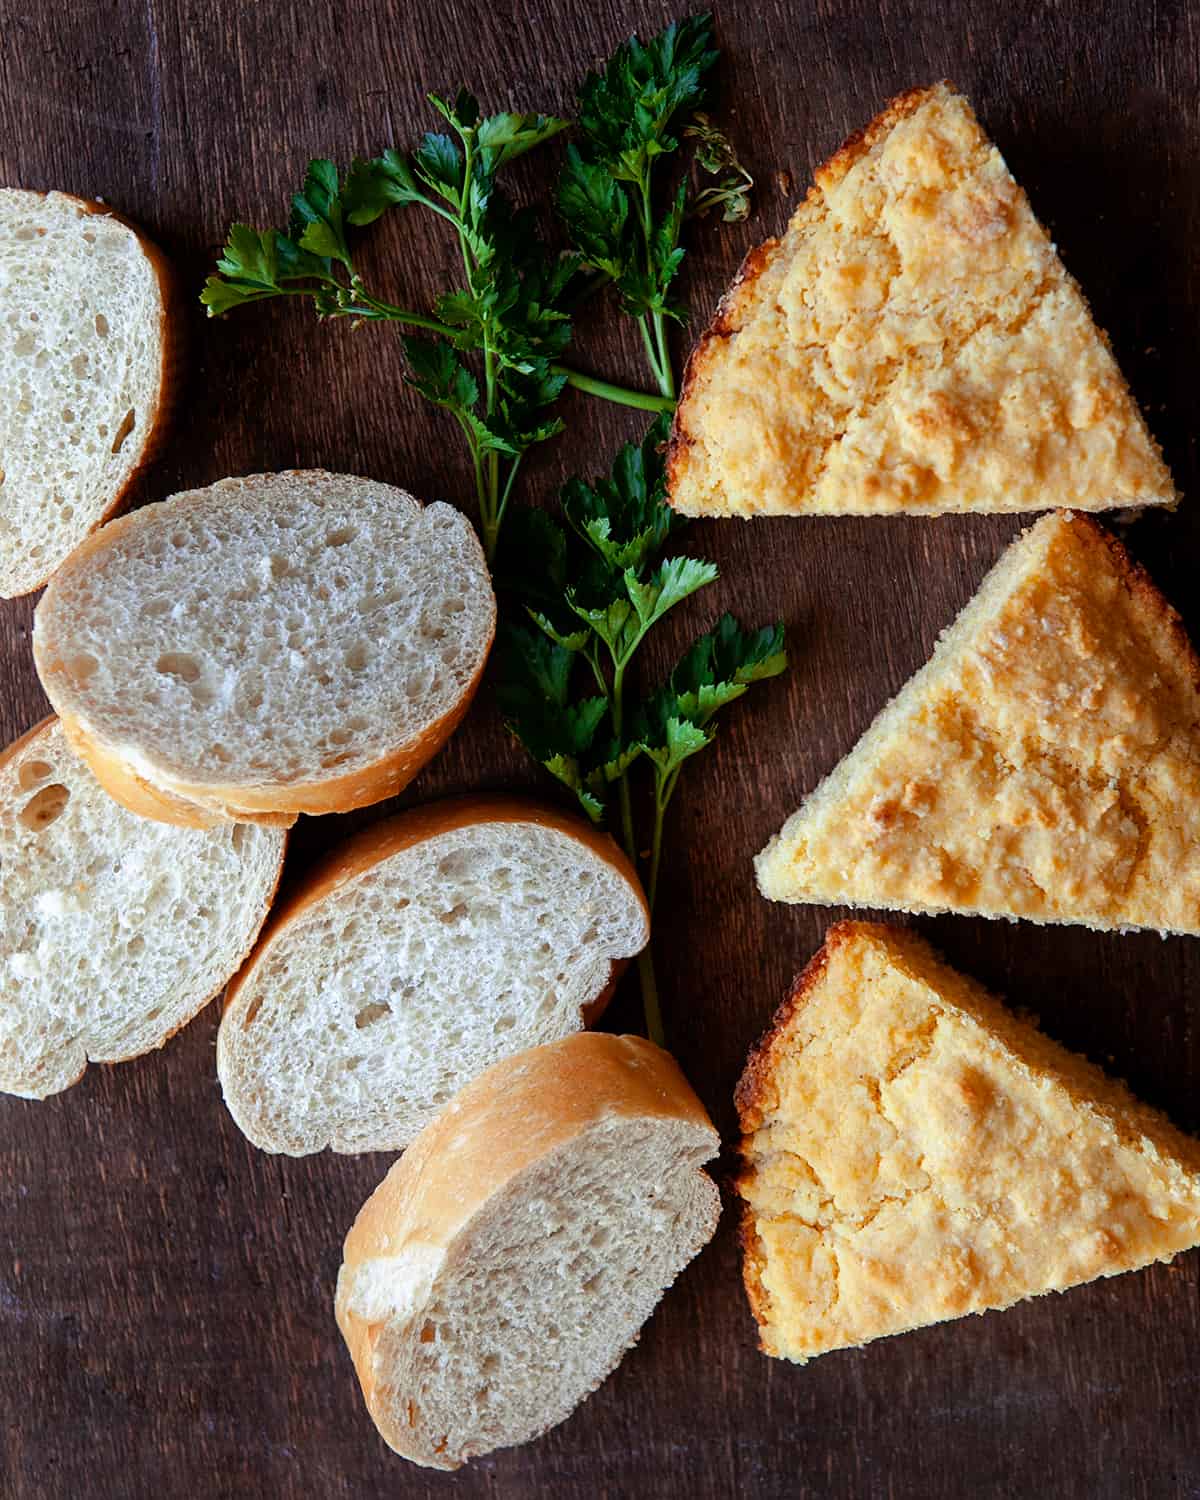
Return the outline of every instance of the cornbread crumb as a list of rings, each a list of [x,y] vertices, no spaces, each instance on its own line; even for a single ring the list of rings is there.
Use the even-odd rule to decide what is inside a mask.
[[[857,745],[757,857],[759,888],[772,899],[1083,924],[1094,928],[1200,932],[1200,665],[1174,612],[1116,540],[1093,520],[1067,512],[1044,517],[1011,545],[924,666],[888,705]]]
[[[691,359],[670,442],[670,503],[688,515],[985,511],[1026,511],[1069,506],[1083,510],[1174,504],[1178,497],[1161,455],[1081,294],[998,152],[981,130],[966,99],[944,83],[901,96],[825,165],[783,236],[752,251]]]
[[[765,1353],[800,1362],[820,1354],[1145,1266],[1200,1243],[1200,1146],[1084,1060],[1059,1047],[945,964],[917,936],[867,922],[835,925],[749,1061],[737,1091],[744,1167],[736,1185],[743,1198],[744,1280]]]

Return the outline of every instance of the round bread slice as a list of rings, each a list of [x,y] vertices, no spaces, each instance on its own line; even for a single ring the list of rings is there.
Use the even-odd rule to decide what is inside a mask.
[[[88,534],[123,504],[138,474],[159,447],[172,395],[178,355],[171,278],[164,257],[136,228],[100,204],[64,194],[0,188],[0,372],[5,394],[0,406],[0,596],[11,597],[38,589]]]
[[[112,795],[142,815],[199,828],[231,820],[290,824],[298,813],[346,811],[398,793],[445,742],[465,713],[483,670],[494,632],[495,603],[481,547],[467,519],[446,503],[423,505],[402,490],[368,480],[313,471],[235,478],[152,505],[111,523],[86,542],[56,575],[36,611],[33,646],[38,673],[72,743]]]
[[[161,1046],[220,990],[252,945],[269,908],[282,868],[286,833],[238,825],[208,831],[172,828],[134,816],[109,798],[70,750],[57,720],[50,717],[0,754],[0,1091],[42,1099],[79,1081],[89,1061],[120,1062]]]
[[[565,1419],[615,1368],[668,1286],[714,1234],[720,1210],[718,1189],[701,1168],[719,1149],[718,1135],[673,1058],[642,1038],[585,1033],[521,1053],[496,1065],[463,1089],[396,1164],[360,1212],[345,1242],[334,1307],[375,1424],[389,1447],[419,1464],[450,1470],[475,1456],[532,1439]]]
[[[637,876],[615,843],[582,820],[509,798],[464,798],[420,808],[371,827],[341,846],[279,904],[248,963],[230,986],[218,1037],[217,1066],[227,1105],[241,1129],[259,1148],[289,1154],[394,1150],[405,1147],[464,1083],[503,1057],[579,1030],[601,1013],[627,960],[649,940],[649,916]]]

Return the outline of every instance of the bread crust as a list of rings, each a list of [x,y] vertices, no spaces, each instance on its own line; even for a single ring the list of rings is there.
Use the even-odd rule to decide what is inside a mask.
[[[185,827],[206,828],[233,821],[290,827],[301,812],[313,815],[349,811],[382,801],[400,793],[445,744],[465,717],[482,680],[495,636],[495,610],[493,604],[491,628],[476,671],[454,704],[421,732],[375,762],[346,773],[297,784],[246,785],[235,783],[189,781],[141,761],[136,765],[116,747],[108,743],[63,701],[55,704],[69,740],[111,796],[139,815]],[[135,515],[118,516],[106,529],[92,532],[70,556],[71,568],[86,567],[93,555],[138,521]],[[324,471],[281,471],[282,476],[326,478]],[[35,627],[34,658],[39,665]],[[422,503],[410,496],[414,507]]]
[[[220,995],[226,987],[227,980],[204,996],[189,1013],[150,1046],[98,1064],[87,1058],[76,1075],[63,1088],[70,1087],[79,1082],[89,1066],[113,1066],[160,1049]],[[273,880],[263,906],[263,915],[255,929],[247,935],[246,943],[233,960],[233,973],[238,972],[252,951],[270,915],[282,878],[289,837],[284,833],[280,845],[279,856]],[[0,770],[4,769],[10,762],[31,748],[34,743],[49,733],[57,721],[57,716],[52,713],[37,723],[0,751]],[[69,740],[64,724],[64,735]]]
[[[852,939],[856,932],[869,924],[844,921],[835,924],[828,929],[822,946],[792,983],[791,989],[756,1042],[752,1046],[733,1095],[743,1141],[761,1126],[764,1116],[763,1101],[770,1086],[773,1048],[796,1014],[825,975],[831,952]],[[762,1334],[770,1319],[770,1299],[762,1280],[760,1269],[763,1258],[753,1208],[743,1197],[739,1207],[738,1232],[743,1282],[751,1312],[758,1330],[758,1348],[764,1353],[769,1353]],[[733,1188],[740,1193],[745,1173],[740,1170],[733,1178]]]
[[[55,190],[46,192],[21,189],[39,198],[59,197],[75,205],[83,214],[110,217],[132,233],[154,274],[159,296],[159,372],[157,401],[137,459],[123,483],[91,528],[89,536],[128,507],[145,473],[163,449],[180,394],[185,361],[186,323],[183,314],[183,290],[179,277],[165,254],[136,223],[106,203]],[[48,570],[37,582],[9,597],[22,597],[44,588],[62,562]]]
[[[406,849],[463,827],[487,823],[532,823],[576,839],[623,878],[637,895],[649,930],[650,911],[637,873],[614,840],[582,819],[522,798],[480,794],[452,798],[403,812],[360,831],[330,852],[274,907],[244,965],[228,984],[223,1009],[223,1019],[273,945],[296,920],[362,873]],[[584,1026],[590,1026],[602,1015],[629,960],[612,961],[608,981],[582,1011]]]
[[[502,1060],[467,1085],[404,1153],[362,1208],[346,1238],[334,1313],[351,1355],[369,1412],[386,1442],[397,1452],[425,1465],[448,1468],[459,1466],[430,1452],[413,1430],[392,1427],[379,1397],[373,1352],[386,1321],[366,1321],[348,1305],[349,1274],[365,1261],[401,1253],[410,1244],[427,1251],[445,1250],[492,1196],[516,1176],[606,1118],[679,1121],[711,1134],[714,1155],[720,1144],[709,1117],[672,1056],[641,1037],[582,1032]]]

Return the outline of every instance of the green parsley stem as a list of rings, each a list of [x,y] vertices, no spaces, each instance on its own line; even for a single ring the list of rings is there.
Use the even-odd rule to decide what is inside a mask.
[[[360,285],[351,289],[355,304],[346,307],[345,312],[352,315],[368,309],[382,319],[396,322],[450,339],[454,337],[454,330],[438,320],[405,308],[387,302],[372,295]]]
[[[638,956],[637,965],[642,993],[644,1017],[648,1036],[657,1045],[665,1048],[666,1042],[654,966],[651,937],[650,941]],[[631,793],[627,771],[619,777],[619,802],[622,839],[626,853],[634,870],[639,867],[639,859],[633,822]],[[616,660],[610,698],[610,710],[615,738],[619,744],[623,722],[623,690],[625,669],[632,654],[632,649],[624,658]],[[653,918],[653,896],[647,892],[647,903]]]
[[[675,406],[674,400],[668,397],[635,391],[589,375],[564,365],[558,364],[551,367],[554,373],[564,375],[568,385],[583,392],[621,405],[652,412],[671,412]]]
[[[656,310],[651,314],[658,353],[658,373],[662,394],[673,402],[676,395],[676,389],[663,314]]]
[[[518,454],[513,457],[496,510],[494,528],[490,546],[487,550],[489,560],[494,552],[499,533],[518,469],[520,465],[522,454]]]

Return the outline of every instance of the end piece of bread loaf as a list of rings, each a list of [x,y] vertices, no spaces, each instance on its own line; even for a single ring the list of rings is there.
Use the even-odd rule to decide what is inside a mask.
[[[393,796],[441,747],[463,717],[480,679],[494,633],[495,603],[481,547],[467,519],[445,503],[423,506],[406,492],[372,481],[314,470],[229,480],[152,505],[111,523],[82,546],[56,576],[36,611],[33,644],[38,673],[72,743],[112,795],[145,816],[202,828],[230,820],[289,824],[299,814],[344,811]]]
[[[736,1185],[745,1202],[742,1232],[746,1286],[766,1354],[797,1361],[1140,1268],[1200,1243],[1200,1146],[1095,1067],[1047,1038],[945,963],[919,938],[898,928],[853,922],[835,925],[749,1060],[737,1091],[744,1167]]]
[[[1170,473],[1084,297],[965,98],[944,82],[897,97],[822,168],[783,236],[753,250],[690,358],[672,432],[668,465],[670,503],[687,515],[852,514],[1036,511],[1058,506],[1093,511],[1177,503]]]
[[[206,831],[173,828],[139,818],[112,801],[71,751],[55,718],[36,727],[0,755],[0,1091],[42,1099],[79,1081],[89,1060],[116,1063],[160,1046],[216,994],[243,960],[266,915],[281,871],[286,835],[278,830],[233,825]]]
[[[400,1159],[364,1206],[346,1240],[336,1293],[336,1317],[354,1361],[370,1414],[389,1447],[419,1464],[451,1470],[473,1457],[536,1437],[563,1420],[615,1368],[667,1287],[714,1233],[720,1209],[718,1190],[701,1168],[719,1149],[718,1135],[672,1057],[641,1038],[584,1033],[522,1053],[496,1065],[464,1089]]]
[[[463,1084],[503,1057],[578,1030],[602,1011],[625,964],[649,939],[649,917],[637,876],[614,842],[579,819],[514,799],[473,797],[422,807],[367,829],[330,854],[276,909],[252,957],[230,987],[219,1033],[217,1066],[228,1107],[244,1133],[261,1148],[300,1156],[328,1146],[337,1151],[395,1150],[406,1146]]]
[[[1136,927],[1200,934],[1200,665],[1177,615],[1115,539],[1089,517],[1060,513],[1042,518],[1007,549],[972,600],[942,636],[930,661],[913,677],[756,859],[762,893],[777,900],[1083,924],[1103,931]]]
[[[158,448],[172,397],[177,349],[171,278],[163,256],[136,228],[100,204],[64,194],[0,188],[0,370],[5,394],[0,406],[0,596],[11,597],[38,589],[85,537],[123,504],[138,474]]]

